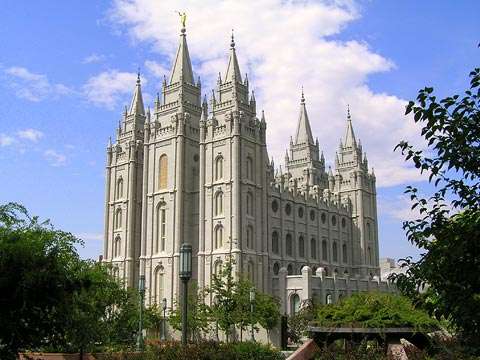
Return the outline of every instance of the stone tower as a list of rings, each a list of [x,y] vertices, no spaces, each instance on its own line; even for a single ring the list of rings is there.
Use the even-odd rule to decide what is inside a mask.
[[[235,272],[246,274],[261,290],[266,285],[266,244],[262,241],[266,236],[266,175],[265,168],[268,163],[268,157],[266,152],[265,133],[266,125],[264,117],[259,120],[256,116],[256,103],[254,93],[249,91],[249,85],[247,76],[242,80],[237,57],[234,39],[232,35],[228,65],[223,77],[219,74],[216,90],[212,91],[208,113],[206,100],[204,103],[200,131],[200,230],[198,262],[199,286],[208,285],[212,274],[219,271],[227,256],[231,255],[235,262]]]
[[[165,296],[171,304],[179,290],[179,252],[181,244],[185,242],[192,245],[194,254],[198,253],[198,207],[199,173],[199,122],[202,111],[201,104],[201,90],[200,81],[195,82],[186,39],[186,30],[182,27],[178,48],[169,79],[164,78],[162,92],[156,99],[150,121],[145,124],[144,137],[144,160],[145,165],[143,181],[143,216],[141,268],[145,272],[147,293],[147,303],[159,303]],[[197,276],[196,271],[193,276]]]
[[[329,190],[338,194],[343,202],[350,202],[352,211],[353,233],[352,232],[354,267],[363,275],[379,275],[378,252],[378,239],[376,199],[376,180],[373,171],[369,173],[366,153],[362,152],[361,142],[356,140],[349,108],[347,114],[347,124],[344,138],[340,140],[339,150],[336,154],[335,165],[335,175],[330,170],[329,179]]]
[[[142,96],[140,75],[138,75],[137,81],[132,101],[129,109],[125,108],[124,114],[118,126],[115,144],[108,143],[107,151],[106,183],[104,260],[113,264],[113,273],[115,277],[122,280],[126,286],[135,286],[138,280],[142,215],[141,206],[143,170],[143,149],[144,127],[146,116]]]

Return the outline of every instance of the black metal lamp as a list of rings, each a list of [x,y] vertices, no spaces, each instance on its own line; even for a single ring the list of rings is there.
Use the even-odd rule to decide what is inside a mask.
[[[163,298],[162,302],[163,318],[162,329],[162,333],[161,340],[164,341],[166,340],[166,317],[167,303],[167,299],[165,298]]]
[[[187,341],[187,317],[188,295],[188,282],[192,276],[192,246],[189,244],[183,244],[180,248],[180,257],[179,272],[179,276],[183,283],[183,299],[182,324],[182,345],[186,347]]]
[[[250,295],[251,315],[252,322],[251,325],[251,341],[253,342],[255,341],[254,332],[254,312],[255,294],[255,289],[256,288],[252,287],[249,294]]]
[[[143,334],[143,309],[144,305],[145,287],[145,278],[144,274],[139,276],[138,290],[140,295],[139,314],[139,329],[137,339],[137,351],[143,351],[144,347]]]

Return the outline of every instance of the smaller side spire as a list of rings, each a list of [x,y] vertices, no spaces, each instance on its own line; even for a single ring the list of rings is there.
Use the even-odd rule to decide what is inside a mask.
[[[301,97],[300,112],[295,139],[295,144],[307,143],[313,145],[314,143],[312,133],[308,116],[306,109],[304,92],[302,87]]]
[[[343,146],[348,147],[355,148],[356,146],[356,141],[354,132],[352,124],[352,122],[349,105],[347,105],[347,126]]]
[[[234,37],[233,30],[232,28],[232,32],[230,46],[230,56],[225,77],[225,82],[230,81],[237,82],[241,82],[242,80],[241,73],[239,67],[238,60],[236,55],[235,42]]]
[[[130,107],[129,114],[131,115],[135,114],[136,115],[145,115],[145,111],[142,94],[141,87],[140,71],[137,74],[136,86]]]

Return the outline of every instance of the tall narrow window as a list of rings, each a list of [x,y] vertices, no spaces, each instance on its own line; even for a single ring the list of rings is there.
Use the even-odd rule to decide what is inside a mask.
[[[343,263],[347,263],[348,259],[347,252],[347,246],[348,245],[344,244],[342,246],[342,259]]]
[[[277,276],[279,274],[280,266],[278,262],[276,262],[275,264],[274,262],[273,269],[273,275]]]
[[[119,276],[119,271],[118,267],[114,267],[113,272],[113,274],[112,274],[115,281],[119,281],[120,277]]]
[[[293,243],[291,234],[287,234],[286,237],[286,252],[288,256],[293,256]]]
[[[329,260],[328,259],[328,249],[327,242],[328,241],[324,240],[322,242],[322,259],[325,261]]]
[[[115,213],[114,222],[114,228],[116,229],[120,229],[122,226],[122,210],[119,208],[118,208]]]
[[[246,162],[246,176],[248,180],[253,180],[253,159],[249,156],[248,155]]]
[[[253,210],[253,203],[254,201],[253,196],[251,192],[248,192],[246,198],[246,207],[247,215],[253,216],[254,215]]]
[[[164,270],[162,266],[160,266],[160,267],[156,269],[154,277],[154,303],[159,304],[160,304],[165,296],[164,291],[164,283],[165,281]]]
[[[367,252],[368,250],[368,264],[371,265],[372,265],[372,261],[373,257],[372,255],[372,251],[371,247],[368,247]]]
[[[119,257],[121,253],[121,240],[120,236],[117,236],[114,241],[114,257]]]
[[[336,262],[338,261],[337,244],[336,242],[333,242],[332,249],[333,261]]]
[[[116,189],[116,199],[119,199],[123,198],[123,180],[124,179],[120,178],[117,180]]]
[[[254,237],[253,232],[253,227],[250,225],[248,225],[247,228],[247,248],[252,249],[254,249],[254,245],[253,238]]]
[[[290,263],[287,267],[287,275],[293,275],[293,267]]]
[[[218,276],[221,275],[222,269],[222,261],[217,261],[214,265],[214,275]]]
[[[300,308],[300,298],[298,294],[293,294],[291,297],[291,315],[294,315],[299,312]]]
[[[247,269],[248,280],[249,279],[254,285],[255,281],[254,266],[253,262],[249,261]]]
[[[223,193],[220,191],[216,194],[215,199],[215,215],[217,216],[223,214]]]
[[[222,156],[218,156],[216,159],[215,164],[215,171],[214,178],[215,180],[219,180],[223,178],[223,158]]]
[[[163,189],[167,188],[168,180],[168,159],[166,154],[164,154],[160,156],[159,161],[159,168],[158,185],[158,189]]]
[[[165,209],[160,206],[157,207],[156,226],[156,236],[155,249],[154,249],[156,253],[160,251],[165,251],[166,237],[166,209]]]
[[[368,223],[366,224],[367,230],[367,239],[370,243],[371,239],[371,227],[370,223]]]
[[[273,253],[278,254],[279,252],[279,236],[277,231],[274,231],[272,234],[272,249]]]
[[[217,249],[222,247],[223,245],[223,227],[220,225],[216,227],[215,232],[215,248]]]
[[[304,237],[302,236],[300,236],[298,240],[299,242],[299,256],[303,258],[304,256],[305,258],[305,246]]]
[[[312,259],[317,259],[317,253],[316,242],[315,238],[311,238],[310,246],[311,256]]]

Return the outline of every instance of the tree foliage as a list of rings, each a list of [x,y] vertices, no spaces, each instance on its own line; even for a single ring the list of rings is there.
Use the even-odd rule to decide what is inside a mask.
[[[23,206],[10,203],[0,207],[0,358],[5,359],[14,358],[18,350],[32,350],[47,349],[63,351],[93,350],[97,345],[108,346],[120,344],[126,345],[134,343],[133,333],[137,330],[138,302],[133,292],[126,291],[110,276],[106,267],[97,263],[80,259],[75,247],[82,242],[71,234],[54,228],[48,221],[42,222],[36,217],[31,217]]]
[[[463,96],[455,95],[438,100],[432,88],[427,87],[419,91],[416,101],[410,101],[406,109],[406,114],[413,113],[414,121],[421,126],[421,133],[427,144],[426,150],[418,149],[406,141],[401,142],[395,147],[423,173],[428,174],[429,181],[434,187],[433,194],[427,197],[420,195],[418,189],[412,186],[407,187],[406,191],[412,202],[412,209],[418,209],[421,218],[404,222],[403,226],[409,240],[424,252],[416,262],[409,258],[402,260],[407,273],[394,276],[395,281],[404,294],[413,297],[438,317],[443,317],[451,320],[466,341],[480,341],[480,288],[480,220],[480,67],[470,73],[470,87]],[[427,288],[426,293],[420,294],[417,290]]]

